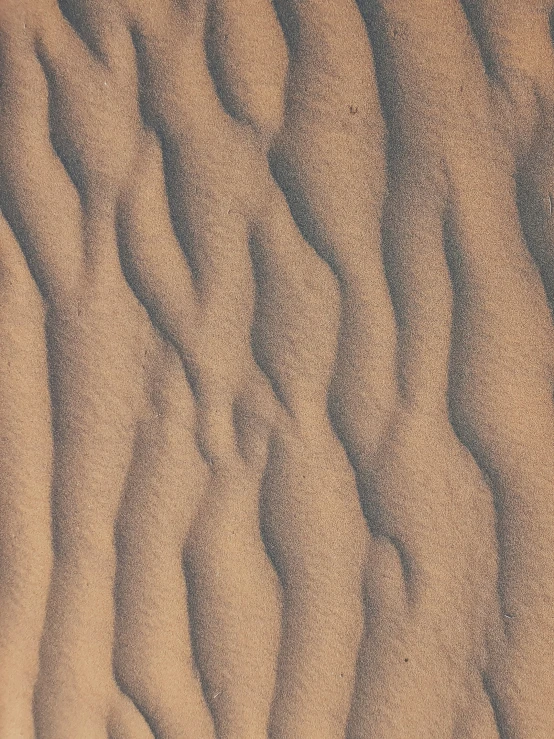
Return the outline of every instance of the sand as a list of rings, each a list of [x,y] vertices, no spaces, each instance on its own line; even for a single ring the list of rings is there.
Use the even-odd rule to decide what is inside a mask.
[[[554,347],[551,311],[554,294],[554,93],[553,0],[31,0],[0,0],[0,739],[552,739],[554,735]]]

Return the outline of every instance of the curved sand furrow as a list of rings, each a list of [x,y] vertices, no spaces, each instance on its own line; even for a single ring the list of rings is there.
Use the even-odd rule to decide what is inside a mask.
[[[148,719],[156,737],[214,737],[210,714],[204,700],[191,645],[187,603],[187,588],[183,574],[183,548],[201,497],[205,494],[207,471],[194,443],[194,406],[178,357],[165,347],[152,354],[150,415],[139,422],[133,460],[126,483],[125,497],[120,508],[116,533],[118,564],[115,592],[116,612],[114,667],[119,683]]]
[[[207,61],[218,95],[227,111],[236,119],[250,124],[258,134],[263,142],[269,141],[281,128],[283,121],[285,87],[287,75],[288,57],[284,36],[278,22],[273,4],[268,0],[213,0],[208,3],[206,33],[206,51]],[[256,18],[256,23],[252,24],[252,18]]]
[[[258,296],[253,345],[259,360],[291,415],[285,422],[276,424],[262,492],[261,515],[265,541],[283,584],[283,622],[278,679],[270,726],[274,736],[342,736],[344,732],[356,654],[361,633],[362,613],[360,598],[362,564],[366,545],[366,532],[350,465],[332,430],[326,413],[326,396],[335,355],[338,326],[338,293],[333,275],[298,234],[282,197],[275,196],[266,218],[257,226],[253,257],[258,284],[264,287]],[[326,670],[316,682],[312,676],[325,664]]]
[[[444,197],[429,198],[429,182],[413,180],[417,169],[412,169],[410,180],[397,173],[400,168],[391,166],[391,193],[384,212],[384,256],[398,321],[398,402],[408,408],[408,412],[396,413],[386,439],[379,448],[380,463],[372,462],[372,450],[362,432],[352,444],[359,448],[365,443],[366,454],[358,464],[360,492],[372,526],[398,545],[413,586],[421,603],[408,618],[409,608],[395,629],[391,626],[388,610],[379,603],[387,629],[399,643],[406,642],[404,649],[419,666],[429,660],[435,660],[436,682],[409,687],[412,677],[403,659],[398,660],[398,667],[380,664],[385,658],[390,664],[390,638],[383,634],[383,642],[377,648],[374,630],[368,637],[373,643],[362,648],[364,673],[360,675],[359,693],[355,698],[350,730],[353,735],[379,734],[404,736],[408,730],[419,733],[425,730],[429,711],[433,715],[432,700],[443,706],[449,697],[438,690],[450,671],[447,663],[441,673],[438,667],[442,648],[440,642],[426,647],[410,645],[410,630],[421,643],[420,630],[409,623],[420,619],[434,624],[433,630],[442,629],[445,636],[451,632],[450,622],[441,623],[433,602],[456,599],[461,611],[469,601],[474,606],[481,599],[468,582],[456,589],[455,582],[448,584],[458,566],[459,552],[449,540],[439,541],[436,521],[444,522],[444,532],[452,530],[448,520],[450,503],[439,504],[441,486],[452,487],[452,482],[433,465],[434,478],[417,485],[407,479],[391,478],[390,471],[399,472],[399,458],[407,458],[413,466],[418,457],[425,458],[425,447],[417,446],[417,453],[409,451],[418,436],[424,438],[435,425],[442,428],[446,414],[446,396],[451,304],[448,272],[442,249],[442,212],[445,206]],[[307,66],[310,55],[309,51],[299,55],[306,70],[300,78],[303,105],[293,115],[295,137],[290,139],[297,145],[298,138],[305,143],[300,166],[292,167],[291,178],[302,196],[304,222],[317,224],[319,231],[312,230],[316,247],[340,270],[350,252],[331,252],[335,243],[345,248],[345,241],[335,236],[334,244],[328,234],[333,234],[333,213],[322,206],[331,200],[346,214],[351,206],[336,187],[325,189],[325,179],[318,180],[316,166],[328,165],[322,154],[323,135],[328,131],[336,147],[351,108],[347,103],[349,57],[332,57],[328,72],[320,59],[316,70]],[[415,695],[408,705],[427,707],[422,711],[405,709],[403,722],[398,717],[399,711],[392,712],[393,720],[387,720],[385,706],[392,698],[381,689],[375,693],[378,684],[396,686],[406,679],[409,685],[397,694],[404,700],[411,690]],[[307,40],[317,43],[314,54],[334,47],[343,48],[335,34],[316,24],[323,15],[322,9],[310,26],[309,9],[303,19]],[[459,654],[454,658],[464,681],[466,673],[479,668],[473,666],[475,634],[470,631],[460,637]],[[322,133],[313,122],[314,111],[310,108],[312,84],[315,106],[321,107],[327,100],[318,91],[317,84],[325,70],[330,76],[318,85],[329,94],[328,110],[322,120]],[[452,495],[454,503],[468,520],[468,531],[477,524],[475,516],[467,516],[468,500],[463,500],[464,486],[460,484]],[[453,731],[454,708],[444,712],[444,723],[434,727],[437,737]],[[473,538],[465,556],[472,562],[481,558],[479,541]],[[476,472],[469,489],[480,488],[481,505],[487,509],[488,499]],[[455,677],[448,677],[452,683],[450,700],[457,702],[461,688]],[[440,438],[425,440],[435,456],[444,445]],[[410,515],[401,515],[406,503],[400,492],[412,495],[415,502],[408,508]],[[436,564],[438,551],[441,561],[453,560],[442,576]],[[456,450],[461,471],[472,463]],[[443,453],[448,460],[457,444],[453,438]],[[433,520],[433,528],[426,534],[430,541],[425,548],[425,520]],[[361,103],[355,115],[368,116],[368,106]],[[414,514],[413,505],[421,507],[425,519],[420,521]],[[310,165],[308,145],[314,148],[314,169]],[[344,310],[344,321],[347,327],[352,319],[352,313]],[[337,387],[345,388],[339,365]],[[483,530],[485,540],[491,533],[491,519],[489,511],[489,527]],[[381,550],[385,544],[378,538],[374,546]],[[377,682],[374,677],[376,669],[384,671]],[[343,294],[348,295],[350,286],[346,279]],[[344,411],[339,423],[350,421]],[[415,435],[407,431],[412,425],[417,429]],[[452,436],[446,425],[443,434]],[[485,556],[492,553],[485,544]],[[333,99],[333,81],[337,91]],[[338,161],[345,161],[346,151]],[[476,543],[477,555],[471,549]],[[370,568],[375,559],[370,555]],[[494,572],[494,551],[491,562]],[[295,43],[300,44],[298,34]]]
[[[451,410],[459,433],[491,476],[499,512],[498,530],[501,556],[500,584],[503,618],[514,616],[514,626],[508,624],[508,640],[522,662],[520,669],[548,670],[542,658],[524,656],[538,625],[525,621],[525,609],[533,596],[523,591],[531,583],[527,575],[524,584],[512,575],[512,568],[529,573],[533,566],[521,542],[526,526],[530,542],[535,526],[547,526],[550,517],[546,490],[550,487],[551,389],[550,372],[551,330],[541,287],[521,239],[513,189],[492,124],[488,122],[485,99],[479,100],[478,71],[474,71],[471,93],[467,103],[467,121],[473,132],[466,145],[463,160],[453,147],[458,135],[458,124],[448,120],[459,103],[453,93],[458,77],[461,89],[464,81],[452,68],[452,78],[437,78],[437,99],[441,99],[435,126],[444,142],[442,165],[447,167],[453,211],[452,237],[448,246],[455,288],[455,316],[451,385]],[[521,692],[521,673],[506,671],[498,677],[499,685],[519,684],[520,694],[498,696],[500,731],[546,736],[545,715],[534,707],[540,700],[540,678],[525,683],[538,686]],[[531,455],[523,403],[528,407],[535,402],[533,451]],[[429,89],[431,76],[422,68],[422,87]],[[463,58],[462,45],[452,47],[452,59]],[[545,633],[549,619],[545,611],[539,632]],[[533,609],[534,618],[541,619],[542,605]],[[472,195],[476,187],[484,194],[478,200]],[[424,114],[430,118],[435,110],[429,105]],[[504,203],[501,215],[494,204]],[[429,71],[433,68],[432,55],[429,51]],[[444,103],[450,101],[447,118]],[[413,68],[408,76],[414,80]]]
[[[344,441],[355,467],[365,457],[373,454],[387,423],[394,394],[394,358],[396,329],[381,257],[380,228],[385,186],[384,129],[372,66],[371,52],[358,11],[352,1],[335,4],[279,2],[276,6],[284,21],[289,17],[289,41],[291,57],[285,126],[270,156],[272,169],[287,198],[293,216],[308,242],[330,265],[339,282],[343,314],[336,357],[336,372],[330,388],[330,409],[337,432]],[[343,31],[336,31],[345,15],[348,20]]]
[[[10,213],[22,235],[50,303],[47,324],[52,398],[55,405],[54,422],[55,443],[52,508],[55,557],[41,647],[41,670],[35,692],[36,730],[43,736],[108,736],[108,723],[118,724],[121,709],[136,732],[150,735],[141,717],[121,707],[111,668],[112,596],[115,555],[113,548],[113,528],[132,444],[134,422],[141,393],[140,362],[136,342],[142,331],[121,331],[141,322],[119,271],[115,235],[106,205],[98,197],[99,187],[108,200],[110,184],[114,190],[121,175],[115,158],[112,170],[90,170],[79,159],[70,177],[84,186],[80,193],[94,213],[63,212],[55,236],[50,222],[42,223],[33,201],[33,170],[10,171],[14,184],[28,191],[17,212],[9,202]],[[53,41],[51,28],[32,27],[36,19],[29,14],[25,28],[36,35],[35,43],[48,93],[48,118],[44,107],[44,85],[37,110],[22,109],[22,121],[34,124],[37,134],[21,147],[55,162],[47,133],[65,100],[56,98],[65,71],[49,52]],[[50,247],[38,260],[34,254],[34,239],[40,234]],[[80,119],[67,122],[67,149],[71,148]],[[53,165],[66,187],[72,187],[59,168]],[[69,64],[85,62],[68,55]],[[60,269],[60,259],[68,265],[69,271]],[[39,84],[36,60],[33,69]],[[111,458],[104,455],[111,448]]]
[[[174,155],[164,173],[166,183],[177,184],[172,189],[173,203],[182,191],[194,216],[189,219],[193,227],[173,221],[174,233],[167,223],[166,231],[175,263],[179,263],[178,245],[187,239],[186,254],[193,268],[193,294],[188,309],[177,295],[173,303],[159,289],[173,278],[163,263],[150,273],[158,276],[159,282],[149,281],[148,270],[136,272],[147,301],[153,306],[164,332],[171,337],[193,379],[198,406],[198,434],[201,450],[210,467],[205,497],[185,547],[185,572],[191,585],[189,596],[195,647],[206,696],[221,736],[257,735],[265,730],[274,681],[274,665],[279,633],[279,590],[261,542],[257,516],[258,494],[263,468],[263,410],[261,417],[261,440],[238,439],[232,423],[242,414],[251,423],[260,412],[256,405],[268,391],[248,351],[249,337],[248,315],[254,308],[245,208],[251,207],[241,182],[234,181],[235,166],[243,164],[251,146],[230,121],[226,125],[237,145],[221,149],[221,142],[189,115],[178,118],[162,98],[155,109],[143,108],[146,118],[157,126],[164,155],[168,148]],[[172,65],[156,57],[159,34],[172,34],[172,26],[141,34],[137,44],[138,58],[152,84],[165,85],[165,78],[176,74]],[[193,58],[185,73],[189,78],[197,74],[210,95],[212,80]],[[196,169],[207,155],[220,162],[229,174],[221,179],[213,169]],[[212,102],[214,115],[226,120],[215,95]],[[233,254],[237,268],[228,273],[228,259]],[[149,242],[144,239],[142,255],[148,260]],[[228,322],[221,323],[221,310],[225,305]],[[190,309],[196,314],[196,321],[190,321]],[[237,314],[247,321],[236,324]]]

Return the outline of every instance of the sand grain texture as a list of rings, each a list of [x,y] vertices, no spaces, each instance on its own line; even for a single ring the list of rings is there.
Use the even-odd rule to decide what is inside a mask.
[[[554,298],[554,3],[543,0],[31,0],[0,1],[0,739],[551,739],[554,735],[554,440],[552,311]]]

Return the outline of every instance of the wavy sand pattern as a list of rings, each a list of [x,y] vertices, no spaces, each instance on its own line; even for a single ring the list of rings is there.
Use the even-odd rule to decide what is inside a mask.
[[[0,739],[552,739],[554,733],[554,443],[552,302],[554,298],[554,53],[551,30],[554,0],[90,0],[0,0],[0,667]]]

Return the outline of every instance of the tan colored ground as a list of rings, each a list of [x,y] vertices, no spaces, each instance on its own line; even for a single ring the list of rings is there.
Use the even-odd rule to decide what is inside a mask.
[[[554,739],[554,344],[549,300],[554,299],[554,56],[549,17],[553,0],[256,0],[0,0],[0,739]]]

